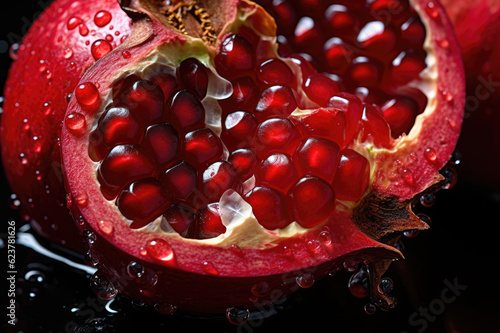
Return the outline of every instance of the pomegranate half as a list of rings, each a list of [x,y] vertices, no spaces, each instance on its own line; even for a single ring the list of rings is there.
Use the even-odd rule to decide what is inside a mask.
[[[259,6],[248,1],[228,0],[165,4],[149,1],[121,1],[122,7],[133,20],[131,35],[119,46],[104,55],[83,74],[73,93],[63,121],[61,144],[65,182],[72,214],[89,248],[89,256],[98,268],[91,282],[103,298],[113,298],[117,291],[154,305],[160,312],[170,313],[175,309],[207,313],[222,312],[237,306],[255,307],[261,302],[275,301],[301,287],[307,287],[352,257],[369,263],[372,299],[379,307],[392,308],[393,300],[379,291],[380,278],[392,260],[402,255],[393,245],[404,231],[429,227],[410,211],[423,193],[437,190],[447,180],[439,173],[451,156],[460,132],[464,101],[464,78],[457,45],[443,9],[434,1],[409,1],[400,17],[384,27],[366,22],[360,42],[360,55],[348,65],[345,83],[315,70],[305,58],[296,54],[279,54],[274,20]],[[418,23],[401,50],[390,51],[397,58],[381,66],[387,58],[377,59],[378,48],[406,40],[401,33],[387,33],[409,21]],[[369,98],[379,82],[390,82],[394,84],[379,87],[380,93],[396,100],[382,108]],[[303,24],[295,36],[295,43],[317,41],[311,25]],[[383,10],[386,2],[370,1],[351,10],[362,13],[365,8]],[[358,96],[338,90],[355,88]]]

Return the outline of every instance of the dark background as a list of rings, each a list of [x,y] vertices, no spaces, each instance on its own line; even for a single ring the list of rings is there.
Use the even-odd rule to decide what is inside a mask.
[[[500,189],[483,189],[465,180],[458,164],[458,184],[451,189],[439,191],[435,206],[428,208],[417,206],[416,210],[432,217],[432,228],[413,239],[403,238],[405,260],[394,263],[386,275],[394,281],[393,295],[400,301],[396,310],[368,315],[362,310],[368,300],[353,298],[347,287],[349,274],[343,271],[315,283],[312,288],[298,292],[281,305],[274,308],[274,313],[263,321],[258,313],[252,315],[249,325],[238,327],[231,325],[222,317],[195,317],[177,313],[172,316],[162,316],[144,305],[119,297],[110,305],[114,313],[103,308],[106,302],[98,300],[88,288],[88,275],[22,246],[16,248],[17,281],[16,312],[19,320],[16,326],[6,326],[9,332],[115,332],[144,331],[195,332],[202,331],[225,332],[393,332],[489,332],[498,331],[500,304],[498,264]],[[11,2],[0,11],[0,84],[2,91],[10,61],[8,49],[14,42],[19,42],[36,16],[50,1],[34,1],[28,2]],[[14,219],[18,228],[23,224],[16,211],[10,208],[9,197],[11,193],[1,170],[0,187],[1,234],[4,242],[0,244],[2,274],[5,274],[6,250],[4,246],[8,219]],[[81,258],[72,256],[40,240],[47,248],[81,263]],[[450,289],[449,284],[461,286],[454,296]],[[2,323],[5,315],[2,309]]]

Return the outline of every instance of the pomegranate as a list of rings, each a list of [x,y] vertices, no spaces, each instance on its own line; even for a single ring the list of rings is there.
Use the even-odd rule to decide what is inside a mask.
[[[67,97],[73,92],[80,77],[95,61],[103,49],[119,45],[129,34],[131,21],[114,0],[90,0],[85,4],[69,1],[57,1],[47,8],[34,23],[16,51],[5,87],[5,101],[0,134],[2,158],[6,174],[12,191],[20,202],[19,208],[23,219],[28,220],[40,234],[52,241],[81,252],[85,248],[67,210],[61,169],[59,140],[62,120],[68,104]]]
[[[500,162],[500,139],[499,132],[500,114],[497,110],[500,106],[500,95],[498,91],[500,80],[500,63],[497,59],[500,55],[500,45],[497,41],[497,36],[500,29],[500,3],[495,0],[469,1],[452,1],[444,0],[443,3],[455,28],[462,52],[466,74],[467,94],[465,109],[465,119],[462,138],[459,143],[459,151],[465,156],[461,164],[461,173],[464,178],[475,185],[492,189],[500,189],[500,178],[496,167]]]
[[[273,12],[293,15],[279,22],[279,30],[294,21],[297,25],[278,50],[275,21],[260,7],[248,1],[180,2],[174,4],[149,1],[121,1],[122,8],[133,19],[131,35],[114,48],[102,42],[93,47],[93,57],[96,61],[75,84],[62,124],[61,145],[68,206],[89,249],[88,256],[99,269],[90,282],[100,297],[110,299],[120,292],[153,305],[161,313],[172,313],[175,309],[207,313],[222,312],[239,324],[248,310],[262,302],[275,301],[300,287],[305,288],[352,258],[369,262],[371,299],[380,307],[391,308],[395,302],[378,287],[390,261],[402,255],[393,245],[403,231],[429,228],[410,209],[424,192],[437,190],[446,180],[439,173],[452,154],[460,131],[463,108],[463,75],[457,46],[443,10],[436,2],[423,1],[403,2],[404,11],[394,12],[394,2],[369,1],[358,4],[319,2],[315,13],[331,13],[336,9],[356,26],[363,26],[355,40],[327,35],[335,26],[318,30],[323,18],[299,17],[289,3]],[[330,52],[330,69],[321,54],[309,56],[303,52],[326,40],[342,48]],[[393,14],[389,22],[380,23],[386,10]],[[335,53],[344,49],[343,55],[335,61]]]

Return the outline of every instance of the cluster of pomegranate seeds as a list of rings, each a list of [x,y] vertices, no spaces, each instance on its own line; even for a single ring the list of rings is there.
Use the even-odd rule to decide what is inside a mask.
[[[396,138],[410,130],[417,115],[423,111],[426,104],[425,97],[420,91],[402,92],[397,89],[412,80],[419,79],[419,75],[426,67],[426,52],[422,49],[426,34],[426,30],[418,15],[408,1],[376,0],[355,1],[341,0],[331,1],[311,0],[260,0],[266,9],[271,13],[278,23],[278,31],[282,44],[280,48],[282,53],[299,52],[313,63],[314,67],[321,71],[327,72],[343,90],[354,92],[365,102],[381,105],[384,117],[391,127],[392,136]]]
[[[163,215],[161,227],[166,231],[173,230],[184,237],[203,239],[217,236],[226,231],[220,216],[219,199],[228,190],[236,191],[252,206],[254,215],[262,226],[270,230],[284,228],[294,221],[307,229],[320,224],[334,212],[336,199],[354,201],[360,200],[368,185],[369,163],[367,159],[347,146],[354,138],[359,124],[367,117],[374,117],[356,96],[339,92],[337,84],[327,76],[316,73],[304,59],[297,55],[290,58],[259,59],[268,56],[268,52],[259,57],[253,36],[230,34],[225,37],[215,58],[216,70],[232,82],[233,95],[219,101],[222,111],[220,136],[205,123],[206,110],[202,102],[208,91],[209,70],[195,58],[185,59],[176,70],[176,74],[156,73],[148,81],[132,75],[116,83],[113,90],[113,101],[107,107],[90,136],[89,156],[98,163],[98,177],[103,195],[110,200],[116,199],[116,204],[123,215],[132,221],[131,228],[140,228]],[[304,114],[292,114],[301,104],[301,91],[320,108]],[[365,134],[380,138],[379,128],[365,127]],[[294,72],[301,69],[304,79],[299,83]],[[385,134],[390,135],[389,128],[380,111],[379,117],[386,126]]]

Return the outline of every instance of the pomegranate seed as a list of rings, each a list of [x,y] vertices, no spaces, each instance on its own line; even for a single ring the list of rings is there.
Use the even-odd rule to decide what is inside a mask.
[[[386,121],[380,109],[373,105],[365,105],[362,118],[361,123],[363,127],[363,132],[362,141],[367,141],[369,136],[373,142],[376,146],[383,147],[389,147],[391,140],[391,130],[389,125]]]
[[[312,18],[308,17],[302,17],[297,24],[294,31],[294,39],[295,43],[299,47],[306,50],[309,46],[312,51],[315,48],[311,47],[321,41],[320,32],[318,26],[316,26],[315,22]]]
[[[184,87],[193,93],[201,100],[206,96],[208,85],[208,77],[205,66],[198,61],[198,60],[194,58],[190,58],[183,61],[180,65],[178,69],[178,76]]]
[[[307,77],[315,73],[316,73],[316,71],[309,61],[308,61],[302,56],[298,54],[294,53],[294,54],[287,55],[293,62],[301,68],[302,75],[303,77]]]
[[[339,162],[339,146],[337,143],[321,138],[312,137],[303,140],[299,145],[293,157],[294,162],[299,175],[300,176],[310,175],[319,177],[330,183],[332,182]]]
[[[332,80],[326,76],[318,73],[310,76],[305,80],[303,89],[310,99],[321,106],[323,106],[339,91],[336,83]]]
[[[383,22],[377,21],[373,21],[367,23],[360,31],[357,37],[357,41],[360,46],[368,52],[377,57],[384,59],[387,54],[386,53],[394,49],[396,42],[396,35],[390,28],[385,26]]]
[[[359,83],[363,82],[363,84],[370,86],[379,84],[383,67],[383,65],[373,59],[368,58],[363,56],[357,56],[352,62],[350,68],[350,76],[351,80],[355,83]]]
[[[415,101],[412,99],[401,96],[399,96],[386,102],[382,107],[383,115],[385,119],[389,124],[391,128],[392,137],[396,138],[404,133],[408,133],[412,127],[416,116],[419,110],[419,108]]]
[[[247,77],[242,77],[236,79],[232,81],[233,92],[231,96],[227,99],[220,102],[223,106],[223,108],[231,111],[238,110],[252,111],[254,110],[259,93],[259,91],[257,87],[251,78]]]
[[[107,184],[121,187],[130,182],[143,178],[151,177],[154,175],[156,167],[154,160],[150,156],[149,152],[141,146],[137,145],[118,145],[113,148],[105,159],[100,163],[99,172],[103,179]]]
[[[242,188],[242,183],[232,165],[226,161],[220,161],[212,164],[203,172],[201,183],[201,191],[208,201],[207,203],[218,201],[225,191],[232,189],[241,194]]]
[[[314,136],[330,140],[342,147],[346,141],[346,113],[337,110],[320,108],[315,110],[304,116],[293,118],[292,119],[304,137]]]
[[[287,117],[296,109],[297,105],[293,93],[289,87],[277,85],[279,86],[273,86],[266,89],[261,93],[259,100],[255,109],[255,116],[260,123],[268,119],[278,117]]]
[[[113,100],[116,102],[120,101],[118,102],[124,103],[125,99],[124,95],[125,95],[127,90],[136,82],[141,81],[141,78],[134,74],[133,74],[121,79],[120,79],[116,82],[113,85],[112,90]]]
[[[291,186],[295,183],[298,178],[298,175],[291,157],[286,154],[274,154],[263,160],[256,170],[255,176],[257,185],[264,185],[286,193]]]
[[[369,88],[365,87],[359,87],[355,89],[355,95],[362,101],[366,104],[374,104],[379,105],[385,102],[389,97],[380,89],[373,87]]]
[[[197,171],[194,167],[184,161],[178,164],[167,170],[159,177],[162,183],[171,195],[173,201],[182,203],[183,202],[189,201],[190,196],[192,195],[194,191],[197,187],[197,183],[198,175]]]
[[[284,194],[271,188],[263,186],[258,186],[245,195],[245,200],[252,206],[253,212],[259,223],[260,224],[267,229],[271,230],[284,228],[291,223],[290,215],[288,209],[286,198]]]
[[[206,239],[216,237],[225,232],[226,228],[223,224],[221,219],[219,207],[219,203],[211,203],[201,208],[197,211],[196,216],[197,225],[195,237],[199,239]]]
[[[214,60],[218,72],[226,78],[232,78],[245,75],[245,73],[252,70],[255,66],[254,53],[253,47],[246,39],[239,35],[231,34],[224,38],[221,44],[220,49]]]
[[[352,141],[355,135],[360,121],[362,116],[363,110],[362,104],[361,100],[357,97],[353,95],[346,93],[339,93],[338,95],[331,98],[327,105],[329,107],[331,107],[341,111],[345,114],[346,121],[345,138],[345,143],[346,145]],[[332,140],[338,143],[342,146],[338,141]]]
[[[148,127],[143,143],[144,147],[150,150],[151,154],[155,157],[158,164],[162,167],[172,164],[179,150],[179,137],[177,132],[170,124],[164,123],[160,123]]]
[[[417,77],[419,73],[423,71],[426,67],[424,55],[420,55],[413,52],[411,53],[403,51],[393,60],[392,65],[391,71],[392,79],[396,82],[400,83],[404,83],[408,82]]]
[[[253,175],[255,167],[259,163],[259,159],[256,153],[249,149],[239,149],[234,151],[229,155],[228,160],[233,166],[236,172],[242,181],[249,179]]]
[[[238,148],[245,147],[250,144],[258,125],[258,122],[252,114],[242,111],[237,111],[227,115],[222,128],[221,138],[228,148],[228,149],[232,151]]]
[[[325,42],[324,47],[324,55],[327,67],[332,72],[342,74],[346,71],[355,55],[354,48],[353,48],[345,43],[339,38],[333,37]]]
[[[106,157],[110,150],[110,147],[103,143],[103,133],[98,129],[94,129],[96,130],[92,131],[89,137],[89,157],[95,162],[99,161]]]
[[[288,119],[275,118],[267,120],[260,124],[255,135],[252,146],[259,157],[264,158],[275,152],[280,152],[292,155],[294,152],[301,139],[300,133],[292,122]]]
[[[123,216],[133,221],[131,228],[141,228],[161,215],[170,205],[170,200],[168,194],[163,187],[160,182],[152,178],[148,178],[146,179],[142,179],[132,183],[125,189],[121,193],[116,202],[116,204]]]
[[[346,149],[341,152],[341,157],[335,177],[332,183],[332,186],[336,194],[337,199],[356,202],[361,198],[369,184],[370,174],[370,166],[368,161],[366,158],[355,151],[350,149]]]
[[[426,32],[425,28],[420,20],[416,17],[412,17],[401,25],[401,39],[408,44],[408,46],[415,48],[421,48],[425,40]]]
[[[169,97],[177,87],[177,83],[176,78],[172,75],[165,73],[159,73],[154,76],[151,80],[160,86],[163,92],[166,99],[170,98]]]
[[[257,72],[257,76],[261,82],[271,85],[284,85],[289,84],[293,82],[294,76],[290,68],[282,60],[274,58],[267,60],[260,65]]]
[[[277,1],[272,1],[272,5],[275,11],[276,15],[283,24],[284,25],[279,27],[288,31],[292,30],[294,25],[296,21],[296,16],[294,11],[289,2],[281,0]]]
[[[204,126],[205,118],[205,110],[199,99],[194,94],[187,90],[181,90],[174,95],[170,104],[169,112],[167,117],[170,123],[176,127],[176,128],[184,133]]]
[[[160,121],[163,116],[163,112],[165,96],[160,86],[152,81],[141,80],[134,83],[127,89],[126,88],[123,96],[116,101],[118,106],[127,106],[133,115],[137,116],[144,120],[145,123],[151,124]]]
[[[185,139],[185,146],[184,148],[186,161],[196,166],[200,165],[201,166],[207,165],[222,159],[223,155],[223,149],[222,144],[218,136],[209,128],[203,128],[186,134]]]
[[[339,32],[352,30],[356,24],[356,17],[350,13],[347,7],[342,5],[335,4],[329,6],[325,12],[325,17],[328,22],[333,30]]]
[[[195,219],[196,221],[195,214],[191,208],[182,205],[172,204],[168,209],[163,215],[163,216],[172,228],[179,234],[184,237],[193,238],[194,232],[194,228],[196,224]]]
[[[290,190],[288,193],[288,198],[289,206],[291,210],[293,219],[303,227],[306,228],[310,228],[315,226],[326,220],[333,212],[335,208],[335,194],[330,185],[322,179],[312,176],[305,176],[298,181]]]
[[[130,144],[139,143],[142,137],[144,130],[144,126],[137,121],[131,114],[128,109],[119,107],[112,107],[102,115],[98,123],[98,129],[102,134],[103,143],[111,147],[120,144]]]

